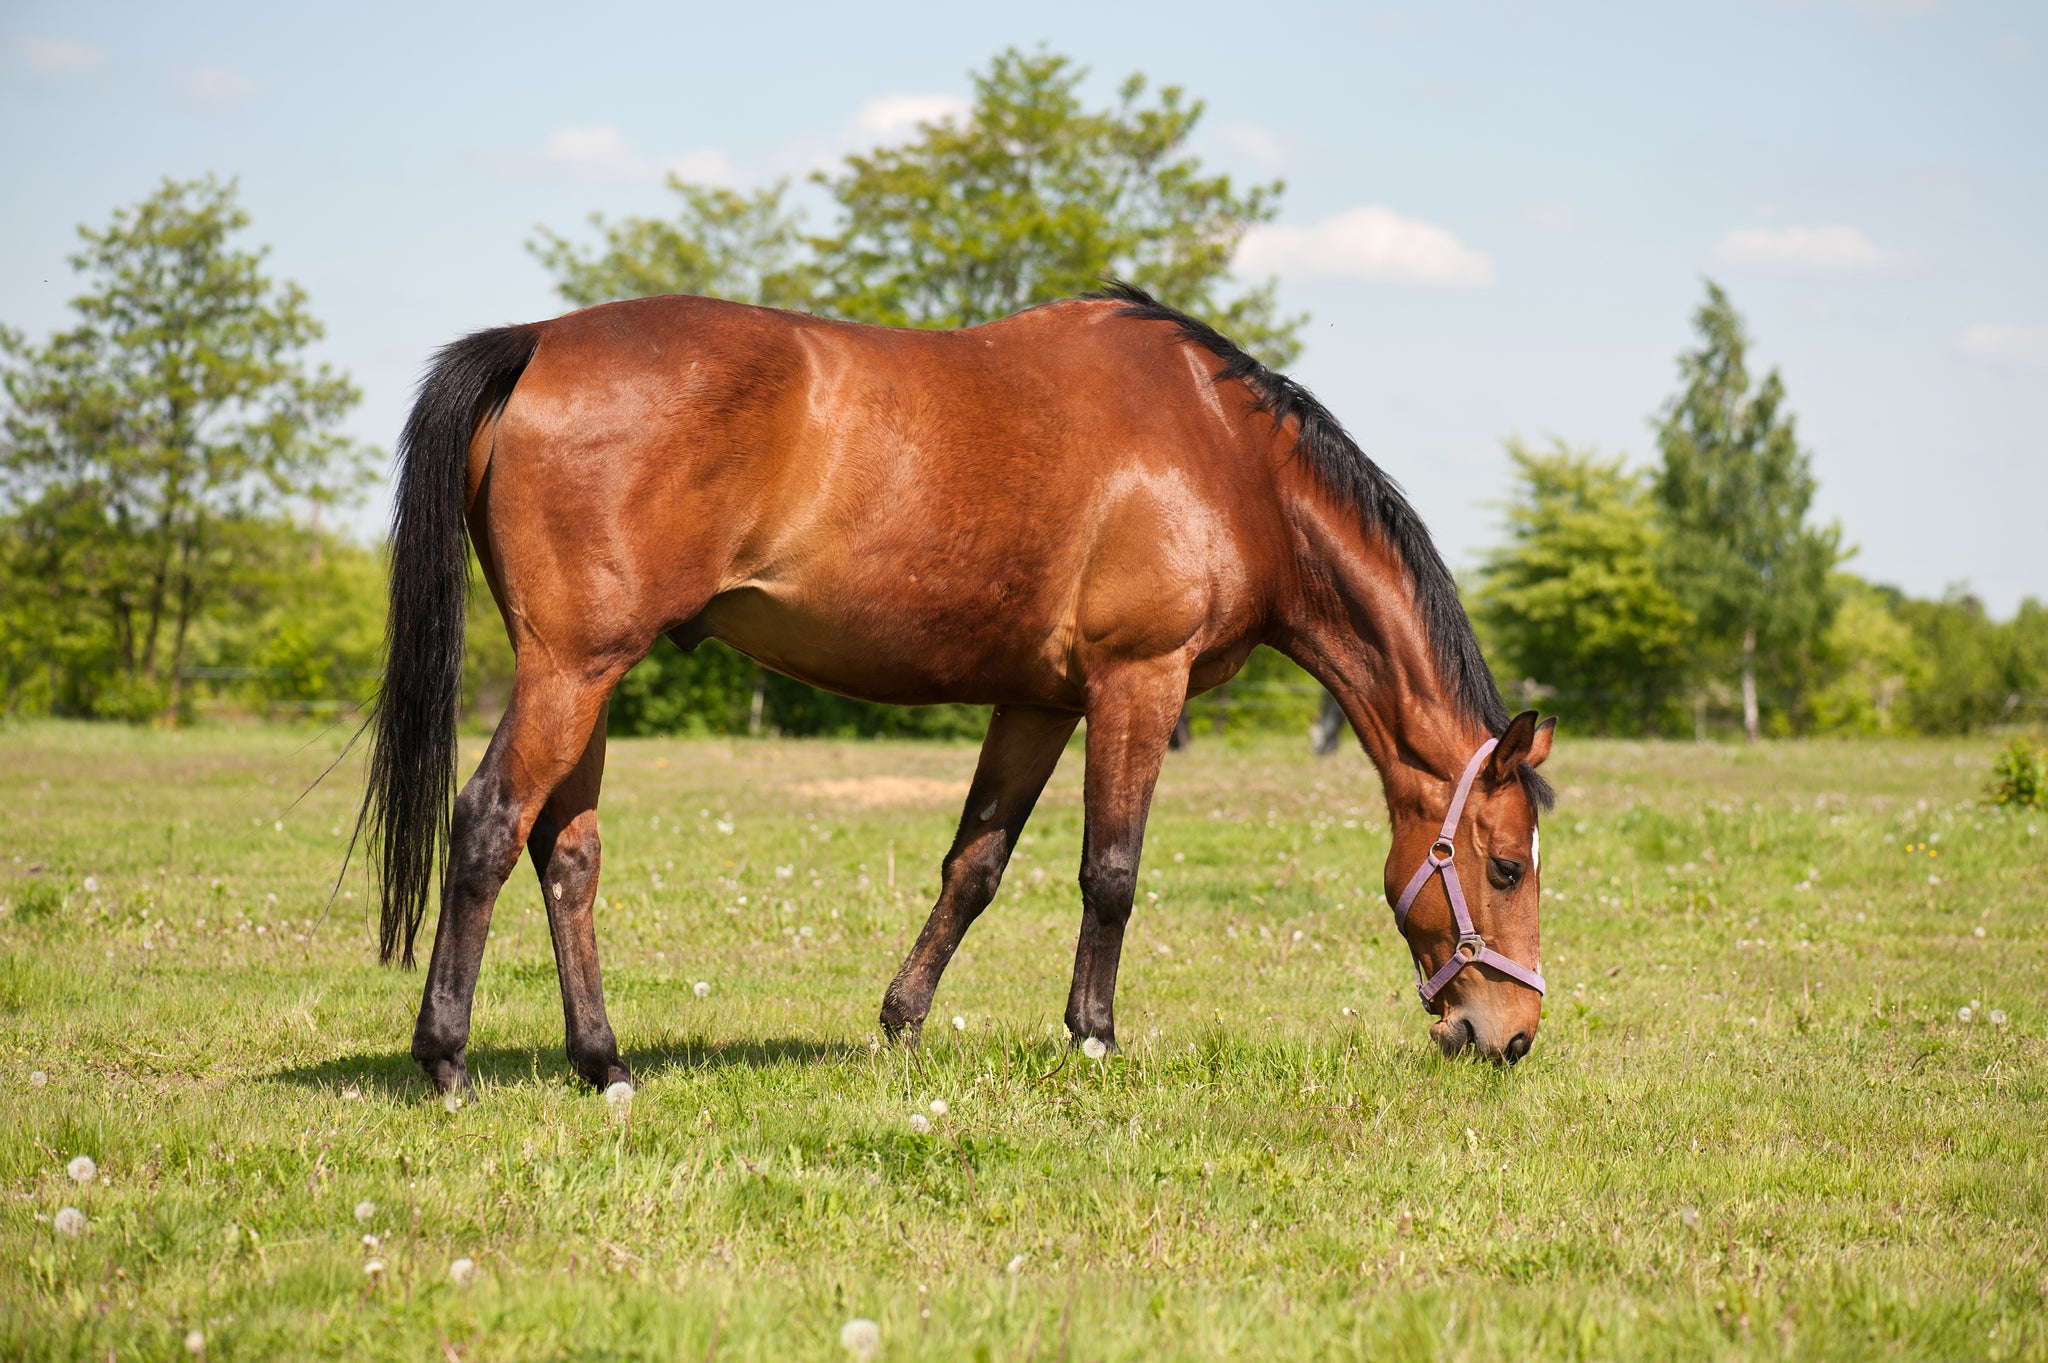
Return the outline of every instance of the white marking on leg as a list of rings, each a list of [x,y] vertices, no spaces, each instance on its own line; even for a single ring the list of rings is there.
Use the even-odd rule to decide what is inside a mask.
[[[558,881],[553,883],[552,888],[553,896],[558,903],[563,897],[564,889],[562,883]]]

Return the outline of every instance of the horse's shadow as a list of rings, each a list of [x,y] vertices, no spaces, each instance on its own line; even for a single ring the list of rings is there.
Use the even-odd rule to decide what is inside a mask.
[[[683,1039],[623,1050],[622,1057],[638,1081],[644,1081],[670,1072],[835,1064],[867,1054],[866,1046],[791,1037],[713,1042]],[[265,1078],[310,1089],[342,1092],[352,1087],[366,1095],[374,1093],[393,1099],[416,1098],[426,1091],[426,1080],[408,1051],[401,1049],[360,1053],[274,1071]],[[466,1059],[472,1082],[481,1089],[537,1084],[582,1086],[559,1047],[498,1045],[469,1048]]]

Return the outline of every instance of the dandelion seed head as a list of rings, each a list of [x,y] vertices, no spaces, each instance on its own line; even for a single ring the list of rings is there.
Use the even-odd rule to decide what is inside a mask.
[[[462,1094],[452,1091],[444,1096],[442,1105],[447,1112],[451,1114],[458,1112],[463,1105]]]
[[[966,1028],[966,1022],[963,1016],[956,1015],[951,1018],[951,1025],[956,1032],[963,1032]]]
[[[83,1212],[71,1205],[59,1209],[53,1219],[54,1229],[60,1234],[69,1237],[75,1237],[82,1234],[86,1227],[87,1220]]]
[[[1689,1229],[1697,1229],[1700,1223],[1700,1215],[1696,1207],[1686,1206],[1679,1209],[1679,1219]]]
[[[634,1096],[633,1085],[623,1079],[612,1083],[605,1089],[603,1097],[608,1107],[617,1112],[629,1108]]]
[[[840,1343],[859,1363],[867,1363],[878,1355],[882,1341],[880,1326],[872,1320],[864,1318],[855,1318],[846,1322],[840,1333]]]
[[[1957,1019],[1961,1022],[1967,1023],[1971,1021],[1973,1017],[1973,1012],[1972,1008],[1966,1005],[1957,1010]]]
[[[365,1252],[374,1252],[380,1247],[380,1238],[374,1234],[365,1234],[359,1238]]]
[[[200,1330],[195,1328],[187,1333],[183,1341],[186,1351],[193,1356],[201,1356],[205,1353],[206,1341],[204,1333]]]
[[[366,1261],[363,1267],[364,1274],[373,1281],[382,1277],[386,1270],[384,1262],[378,1258],[373,1258]]]
[[[28,1077],[28,1082],[31,1087],[41,1088],[47,1085],[49,1079],[45,1071],[35,1069]]]
[[[929,1106],[930,1113],[936,1117],[944,1117],[949,1112],[949,1107],[945,1099],[933,1099]]]
[[[1081,1048],[1083,1055],[1092,1061],[1100,1061],[1107,1055],[1107,1045],[1100,1039],[1092,1036],[1087,1038],[1082,1043]]]
[[[360,1100],[362,1096],[360,1087],[354,1084],[350,1084],[342,1090],[341,1097],[344,1101],[353,1101]]]
[[[96,876],[88,875],[84,879],[82,888],[89,894],[97,893],[99,886]]]
[[[470,1257],[459,1257],[450,1262],[448,1273],[451,1282],[459,1286],[467,1285],[473,1280],[476,1270],[475,1262]]]
[[[913,1132],[920,1135],[927,1134],[932,1130],[930,1120],[923,1113],[913,1113],[909,1115],[908,1124]]]
[[[73,1181],[82,1185],[89,1184],[98,1176],[98,1166],[90,1155],[80,1154],[71,1159],[67,1165],[67,1173]]]
[[[2002,1010],[1994,1009],[1988,1013],[1988,1020],[1993,1026],[2002,1027],[2007,1023],[2007,1016]]]
[[[362,1223],[367,1223],[377,1214],[377,1204],[369,1200],[358,1201],[354,1208],[353,1213],[356,1220]]]
[[[706,981],[699,980],[692,987],[693,993],[699,999],[707,997],[711,991],[711,985]]]
[[[1027,1264],[1027,1256],[1023,1254],[1018,1254],[1008,1261],[1005,1267],[1005,1272],[1012,1276],[1018,1275]]]

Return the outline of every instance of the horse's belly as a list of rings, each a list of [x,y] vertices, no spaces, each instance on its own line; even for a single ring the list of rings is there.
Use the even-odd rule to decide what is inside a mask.
[[[1080,683],[1069,674],[1066,641],[1058,625],[1030,610],[1006,609],[1001,592],[938,595],[918,592],[913,582],[884,593],[855,582],[827,590],[783,591],[772,585],[743,587],[720,595],[704,610],[691,633],[719,639],[777,672],[836,693],[885,704],[1033,704],[1080,709],[1084,698]]]

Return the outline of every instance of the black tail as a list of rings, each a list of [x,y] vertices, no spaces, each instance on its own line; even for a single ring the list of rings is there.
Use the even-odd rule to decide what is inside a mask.
[[[373,733],[366,794],[356,827],[359,835],[367,825],[378,854],[381,892],[380,959],[387,964],[401,945],[404,965],[414,964],[414,944],[434,882],[436,858],[447,841],[456,771],[456,732],[461,691],[467,585],[466,486],[468,452],[479,423],[500,414],[539,343],[538,327],[517,326],[474,333],[439,350],[399,439],[397,479],[390,544],[386,671],[368,724]]]

